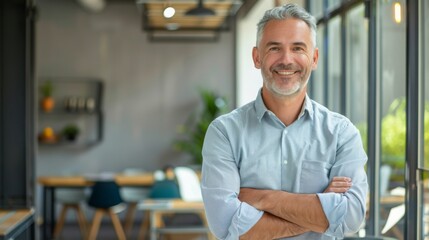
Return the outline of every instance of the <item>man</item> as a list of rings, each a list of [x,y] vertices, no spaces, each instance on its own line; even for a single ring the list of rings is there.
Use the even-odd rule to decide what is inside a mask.
[[[367,189],[367,180],[364,168],[367,159],[358,131],[348,119],[327,109],[309,98],[306,93],[307,84],[312,70],[316,69],[318,60],[318,50],[315,45],[316,41],[316,28],[315,19],[303,9],[295,5],[285,5],[267,11],[258,25],[257,43],[252,54],[255,67],[262,70],[263,85],[255,101],[248,104],[214,120],[207,131],[203,148],[202,190],[209,226],[216,237],[222,239],[276,239],[281,238],[302,239],[335,239],[358,230],[364,220]]]

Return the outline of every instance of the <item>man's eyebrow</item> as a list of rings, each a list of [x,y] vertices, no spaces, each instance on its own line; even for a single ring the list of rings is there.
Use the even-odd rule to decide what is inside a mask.
[[[297,46],[301,46],[305,48],[307,48],[307,44],[306,44],[303,42],[296,42],[292,43],[292,45]]]
[[[280,42],[270,41],[268,42],[267,42],[265,46],[268,46],[266,47],[276,45],[280,45]]]

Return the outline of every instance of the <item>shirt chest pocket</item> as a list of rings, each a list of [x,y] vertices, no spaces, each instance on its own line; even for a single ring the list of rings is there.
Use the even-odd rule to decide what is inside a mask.
[[[319,193],[323,192],[329,183],[329,173],[331,165],[325,162],[311,161],[307,161],[303,160],[301,168],[300,181],[300,188],[299,193]]]

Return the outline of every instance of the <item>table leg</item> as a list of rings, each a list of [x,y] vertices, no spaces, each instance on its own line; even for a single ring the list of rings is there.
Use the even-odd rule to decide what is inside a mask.
[[[43,221],[41,235],[42,233],[41,239],[45,240],[46,239],[52,239],[53,233],[53,227],[55,224],[55,188],[53,187],[43,187],[43,200],[42,198],[43,206]]]
[[[157,238],[156,226],[155,211],[151,210],[149,210],[150,212],[150,240],[156,240]]]
[[[50,188],[51,192],[50,198],[51,206],[51,213],[50,220],[51,222],[49,235],[49,239],[52,239],[53,237],[53,233],[55,228],[56,222],[56,216],[55,212],[56,208],[55,193],[55,188],[51,187],[53,188]]]
[[[47,207],[48,205],[47,201],[48,191],[47,187],[43,187],[43,195],[42,199],[43,207],[43,220],[41,234],[41,239],[47,239],[47,221],[48,211]]]

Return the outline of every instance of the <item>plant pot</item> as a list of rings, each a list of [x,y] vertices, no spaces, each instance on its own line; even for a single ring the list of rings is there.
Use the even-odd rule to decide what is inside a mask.
[[[45,112],[51,112],[53,109],[55,105],[54,99],[51,97],[46,97],[42,99],[41,104],[41,109]]]
[[[67,135],[64,135],[64,137],[66,140],[71,142],[76,141],[78,135],[76,134],[71,134]]]

